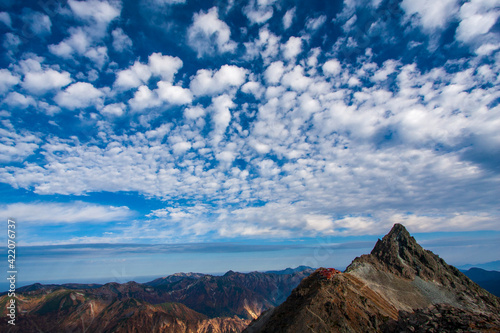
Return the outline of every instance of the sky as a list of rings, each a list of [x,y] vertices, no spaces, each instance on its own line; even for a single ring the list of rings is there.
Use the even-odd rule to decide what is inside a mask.
[[[7,218],[16,219],[20,280],[37,281],[112,278],[118,281],[181,271],[222,272],[229,269],[244,271],[282,268],[299,265],[344,267],[356,256],[369,252],[377,238],[386,234],[394,223],[403,223],[418,240],[454,265],[500,260],[500,24],[497,0],[386,1],[201,0],[57,0],[25,1],[3,0],[0,5],[0,216],[5,222],[4,244]]]

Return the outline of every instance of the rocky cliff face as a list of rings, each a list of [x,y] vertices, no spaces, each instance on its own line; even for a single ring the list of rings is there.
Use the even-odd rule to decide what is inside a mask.
[[[402,225],[396,224],[393,228],[383,239],[378,241],[370,254],[356,258],[344,273],[331,275],[327,279],[320,269],[303,281],[282,305],[262,315],[259,319],[252,322],[245,332],[397,332],[455,332],[460,329],[465,331],[492,332],[500,330],[500,300],[481,288],[455,268],[447,264],[435,254],[422,248]]]
[[[202,274],[176,274],[143,284],[132,282],[122,284],[110,283],[103,285],[80,285],[76,284],[56,285],[46,285],[36,284],[18,289],[18,313],[17,324],[14,328],[4,321],[0,322],[0,332],[150,332],[181,333],[239,333],[247,326],[251,319],[259,316],[261,312],[284,301],[291,291],[303,278],[311,273],[309,268],[289,274],[260,273],[256,272],[245,274],[230,271],[223,276],[213,276]],[[0,300],[0,305],[5,315],[5,303],[7,299],[4,295]]]

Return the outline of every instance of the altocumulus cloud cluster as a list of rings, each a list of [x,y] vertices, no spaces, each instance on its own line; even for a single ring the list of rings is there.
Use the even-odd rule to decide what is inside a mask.
[[[270,238],[378,234],[395,222],[403,222],[413,231],[499,230],[500,166],[500,116],[499,97],[500,47],[498,3],[492,0],[393,1],[389,0],[299,1],[287,0],[211,1],[177,0],[127,0],[3,1],[0,14],[3,47],[0,74],[1,111],[0,178],[7,199],[1,204],[2,215],[14,216],[36,227],[72,224],[72,231],[49,241],[40,236],[26,236],[26,242],[34,244],[77,242],[153,242],[266,237]],[[129,201],[107,205],[97,202],[96,194],[145,200],[156,205],[130,207]]]

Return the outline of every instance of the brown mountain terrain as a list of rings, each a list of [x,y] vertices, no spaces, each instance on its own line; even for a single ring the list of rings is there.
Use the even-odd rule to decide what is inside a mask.
[[[239,333],[247,326],[251,319],[256,318],[265,310],[283,302],[300,281],[311,273],[311,268],[285,274],[252,272],[247,274],[237,273],[231,271],[222,276],[215,276],[193,273],[173,275],[142,284],[134,282],[120,284],[116,283],[81,285],[77,284],[49,285],[36,284],[20,288],[17,293],[18,315],[15,326],[8,325],[6,321],[0,322],[0,332],[129,332],[204,333]],[[0,307],[5,318],[7,295],[0,297]]]
[[[272,310],[267,311],[258,320],[254,320],[244,332],[436,332],[500,332],[500,299],[481,288],[458,270],[431,252],[422,248],[401,224],[396,224],[385,237],[377,242],[371,254],[358,257],[349,265],[344,273],[332,274],[323,269],[319,269],[301,282],[284,303]]]

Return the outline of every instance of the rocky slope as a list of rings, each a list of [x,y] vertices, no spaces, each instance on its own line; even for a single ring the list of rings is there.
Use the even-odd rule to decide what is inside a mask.
[[[311,268],[289,274],[260,273],[256,272],[245,274],[230,271],[223,276],[213,276],[202,274],[176,274],[143,284],[130,282],[124,284],[110,283],[103,285],[80,285],[76,284],[56,285],[46,285],[36,284],[18,289],[18,312],[17,324],[14,328],[4,321],[0,323],[0,332],[150,332],[181,333],[239,333],[247,326],[251,319],[259,316],[261,312],[284,301],[291,291],[303,278],[311,273]],[[5,316],[6,295],[0,297],[0,306]]]
[[[455,268],[447,264],[435,254],[422,248],[402,225],[396,224],[384,238],[378,241],[371,253],[355,259],[343,274],[325,274],[325,269],[320,269],[302,281],[282,305],[263,314],[259,319],[252,322],[245,332],[411,332],[453,332],[460,331],[494,332],[500,330],[500,300],[480,287]]]

